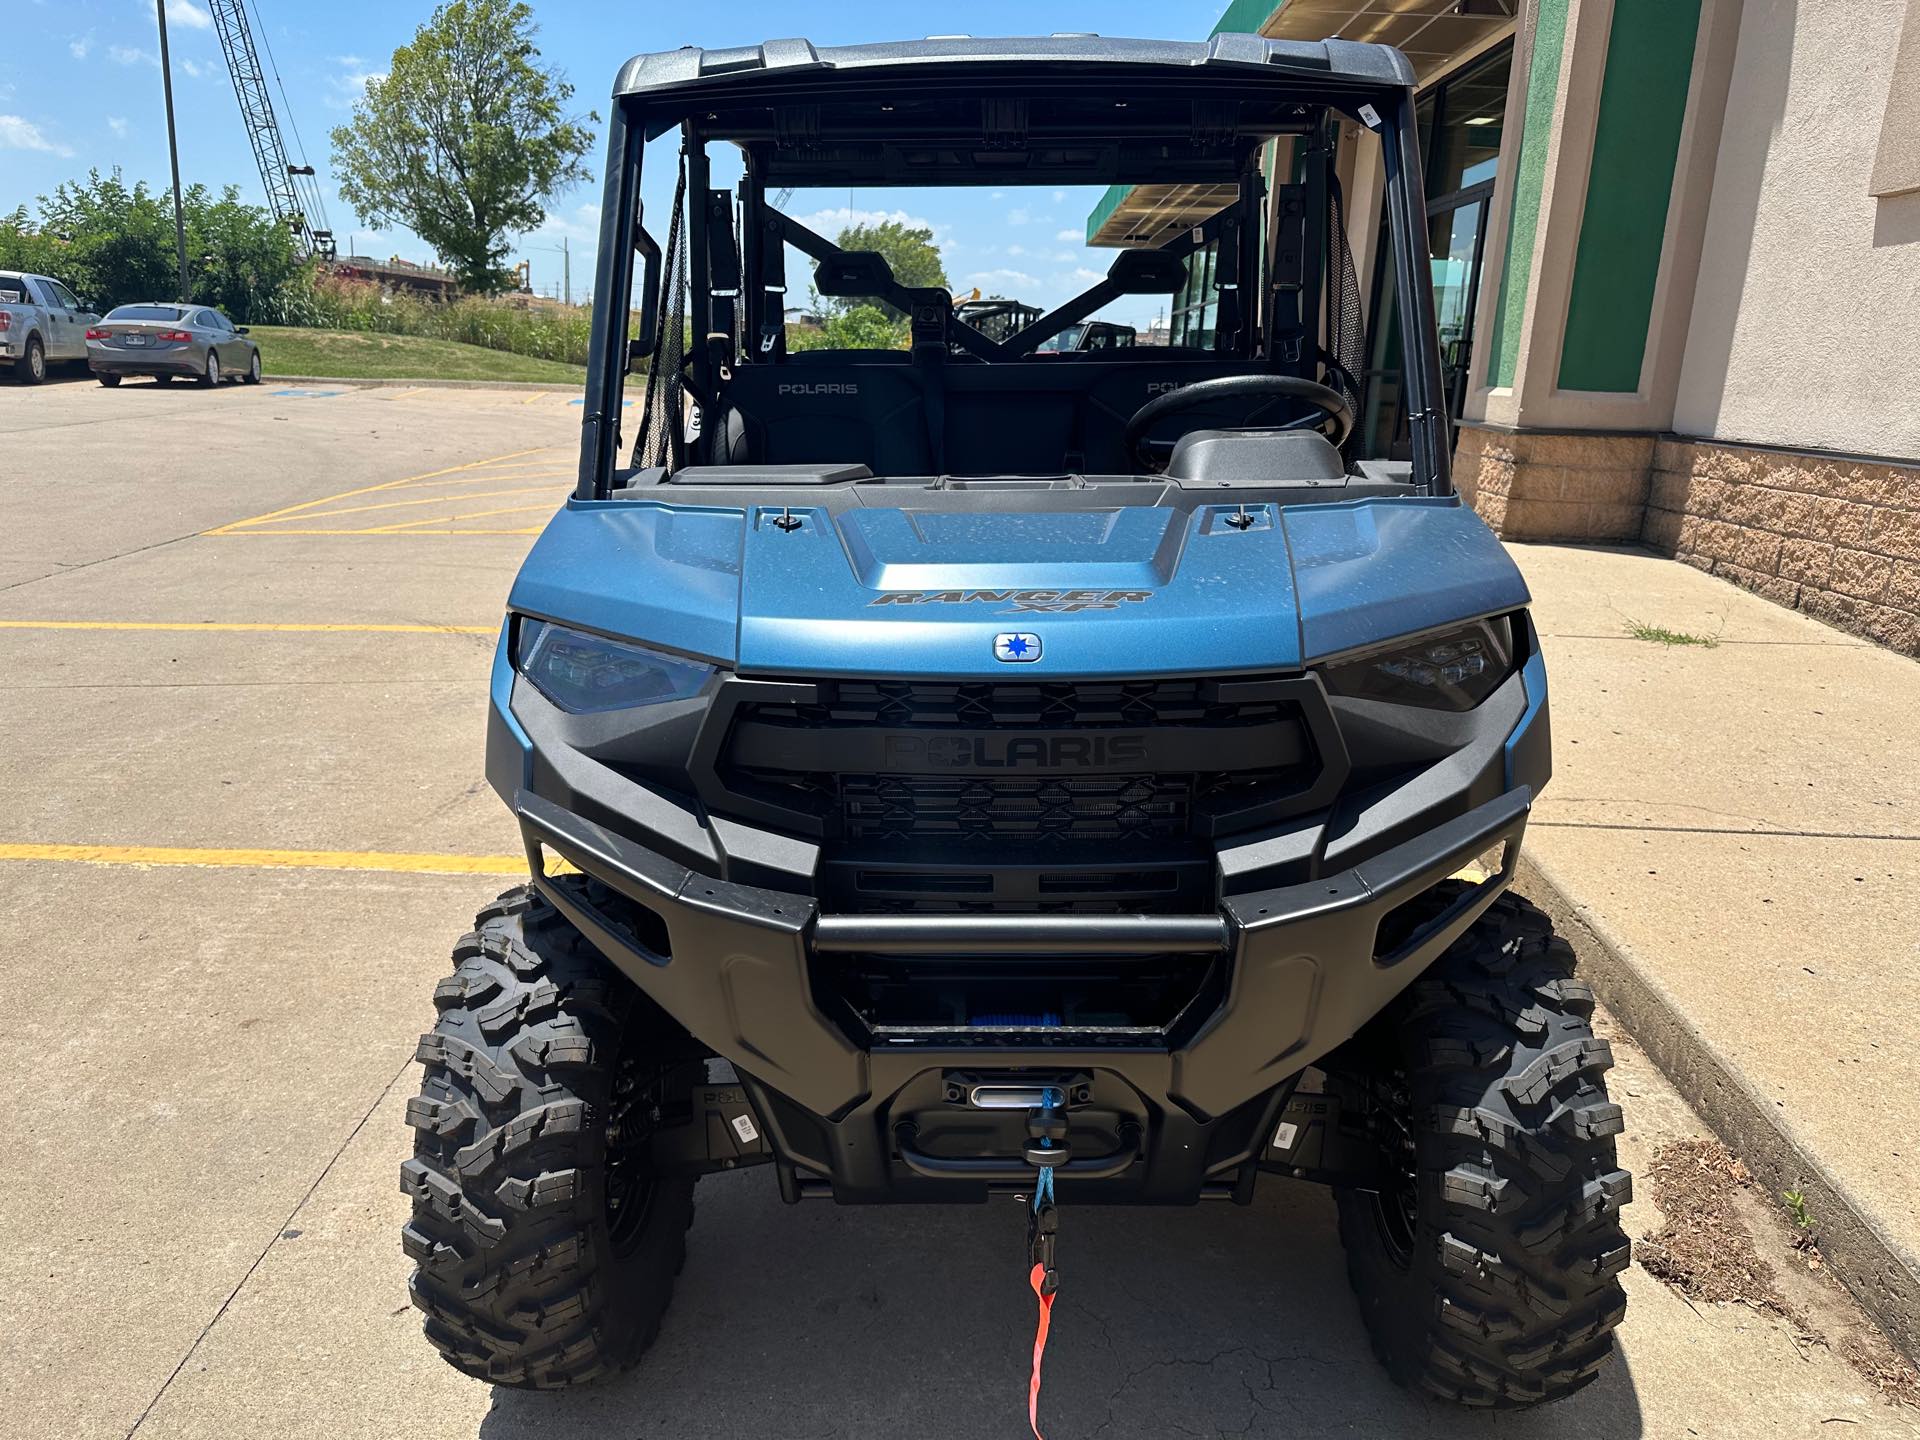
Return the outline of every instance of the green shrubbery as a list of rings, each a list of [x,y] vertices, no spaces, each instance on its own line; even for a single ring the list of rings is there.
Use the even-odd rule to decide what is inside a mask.
[[[127,187],[117,170],[106,176],[93,170],[84,181],[68,181],[37,201],[37,218],[24,204],[0,218],[0,268],[49,274],[103,311],[124,303],[176,298],[179,271],[171,193],[151,190],[142,182]],[[241,324],[262,317],[261,308],[296,274],[298,263],[289,235],[265,210],[240,202],[237,189],[229,186],[217,197],[198,184],[183,192],[191,301],[219,307]]]
[[[398,291],[387,293],[377,283],[343,278],[310,267],[297,273],[269,302],[260,322],[287,326],[419,336],[459,342],[575,365],[587,363],[591,312],[585,307],[529,306],[469,295],[445,303]]]

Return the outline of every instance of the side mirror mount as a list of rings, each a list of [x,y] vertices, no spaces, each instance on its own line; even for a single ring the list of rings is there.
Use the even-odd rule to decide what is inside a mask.
[[[1186,262],[1182,257],[1155,250],[1123,250],[1116,257],[1108,272],[1107,281],[1123,294],[1149,294],[1172,295],[1178,293],[1187,280]]]
[[[877,252],[839,252],[820,262],[815,270],[815,289],[821,295],[834,298],[882,299],[890,294],[896,286],[895,278],[885,257]]]
[[[249,327],[243,325],[235,327],[236,334],[245,335],[249,333]]]

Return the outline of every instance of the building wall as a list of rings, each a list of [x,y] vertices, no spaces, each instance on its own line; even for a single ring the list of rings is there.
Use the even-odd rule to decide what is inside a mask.
[[[1713,183],[1713,193],[1672,426],[1681,435],[1920,460],[1920,191],[1876,199],[1868,192],[1903,21],[1911,0],[1749,0],[1744,8]]]
[[[1654,444],[1643,537],[1653,547],[1776,601],[1910,655],[1920,655],[1920,468],[1708,442],[1664,439]]]

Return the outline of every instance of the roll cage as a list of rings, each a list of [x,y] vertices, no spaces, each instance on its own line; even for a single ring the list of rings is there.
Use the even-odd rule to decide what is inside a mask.
[[[1424,231],[1409,66],[1394,50],[1336,41],[1308,45],[1224,34],[1202,45],[1061,37],[1018,41],[943,40],[819,50],[801,40],[730,51],[683,50],[636,58],[621,73],[612,114],[577,498],[607,499],[621,463],[624,378],[637,362],[650,368],[641,426],[655,431],[652,453],[669,468],[724,459],[721,423],[758,369],[789,365],[784,321],[787,246],[814,261],[821,293],[870,298],[909,318],[912,370],[934,427],[934,473],[943,473],[936,413],[969,366],[1025,366],[1039,345],[1125,293],[1171,293],[1170,277],[1199,249],[1216,247],[1217,318],[1210,348],[1133,348],[1098,363],[1167,366],[1165,389],[1224,373],[1274,373],[1358,388],[1335,354],[1336,318],[1326,300],[1328,260],[1341,242],[1332,220],[1334,125],[1343,120],[1372,130],[1381,142],[1416,484],[1432,495],[1450,493],[1448,443]],[[860,185],[1114,184],[1215,186],[1232,197],[1205,220],[1118,254],[1105,279],[997,340],[969,324],[946,291],[900,285],[878,255],[845,252],[768,201],[769,190]],[[664,247],[640,215],[639,184],[645,142],[679,131],[682,168]],[[1293,173],[1268,201],[1262,147],[1284,136],[1296,139]],[[714,188],[708,146],[735,144],[744,166],[736,189]],[[678,393],[684,386],[697,439],[683,441]],[[847,351],[849,365],[898,364],[900,357]],[[1040,362],[1091,363],[1097,356],[1050,357]],[[636,282],[641,323],[628,333]]]

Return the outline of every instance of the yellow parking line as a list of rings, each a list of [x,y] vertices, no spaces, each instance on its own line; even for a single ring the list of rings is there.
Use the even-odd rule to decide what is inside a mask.
[[[444,531],[323,529],[246,529],[220,533],[226,538],[291,536],[374,537],[389,539],[425,538],[530,537],[541,535],[543,527],[535,526],[526,528],[449,530]]]
[[[548,514],[552,507],[545,505],[522,505],[447,515],[435,515],[376,527],[361,533],[378,534],[394,534],[419,531],[419,527],[448,524],[506,514],[533,512]]]
[[[44,630],[230,632],[477,634],[492,635],[498,633],[499,626],[356,623],[173,622],[0,619],[0,630]]]
[[[465,855],[422,852],[387,852],[210,848],[53,844],[0,844],[0,861],[57,862],[109,865],[227,868],[301,869],[459,875],[524,875],[528,871],[525,855]]]
[[[289,515],[280,520],[264,520],[250,522],[250,526],[278,525],[284,522],[336,517],[387,509],[444,504],[456,500],[463,502],[470,500],[537,493],[551,495],[555,488],[550,485],[539,485],[470,494],[465,492],[456,497],[441,494],[405,500],[379,502],[332,510],[318,511],[303,515]]]
[[[544,446],[525,449],[373,485],[361,487],[231,522],[202,533],[206,535],[224,535],[234,533],[240,528],[282,516],[312,509],[332,502],[442,476],[475,469],[564,448],[559,446]]]

